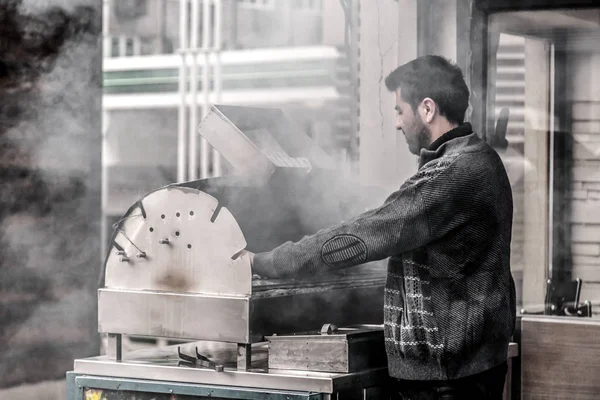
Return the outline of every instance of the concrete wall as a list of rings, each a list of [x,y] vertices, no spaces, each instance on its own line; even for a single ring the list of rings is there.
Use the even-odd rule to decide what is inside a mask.
[[[436,11],[428,14],[429,22],[433,28],[428,38],[429,42],[425,47],[429,50],[427,53],[441,55],[451,60],[456,61],[457,45],[457,1],[465,1],[463,0],[430,0],[430,7]]]
[[[328,45],[339,46],[344,44],[345,15],[339,0],[323,0],[322,23],[322,41],[324,45]],[[351,3],[357,2],[360,0],[351,0]]]
[[[395,130],[395,95],[387,91],[384,82],[385,77],[399,65],[417,57],[417,0],[381,0],[376,2],[362,1],[359,13],[360,19],[360,109],[359,126],[360,148],[360,178],[364,183],[396,189],[417,170],[417,157],[409,153],[403,137]]]

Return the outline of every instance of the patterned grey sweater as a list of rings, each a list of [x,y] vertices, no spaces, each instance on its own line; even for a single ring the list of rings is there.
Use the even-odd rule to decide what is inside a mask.
[[[378,208],[367,212],[350,221],[305,237],[296,243],[287,242],[270,252],[256,254],[253,269],[259,275],[277,277],[314,273],[324,268],[343,268],[389,257],[384,303],[384,326],[389,372],[392,377],[410,380],[443,380],[454,379],[482,372],[505,361],[509,342],[515,327],[515,291],[509,263],[512,220],[512,192],[504,167],[497,153],[473,132],[470,124],[466,123],[446,133],[420,154],[418,172],[409,179]]]

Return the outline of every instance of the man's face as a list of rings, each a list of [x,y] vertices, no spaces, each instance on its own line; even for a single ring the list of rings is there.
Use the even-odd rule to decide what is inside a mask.
[[[401,95],[401,90],[400,88],[396,90],[396,126],[397,130],[402,131],[404,135],[410,151],[412,154],[419,155],[422,148],[426,148],[431,142],[431,133],[429,129],[422,119],[418,111],[412,109],[411,105],[404,100]]]

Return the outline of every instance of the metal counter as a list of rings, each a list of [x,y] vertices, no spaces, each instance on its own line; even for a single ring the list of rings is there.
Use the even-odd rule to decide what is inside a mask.
[[[385,388],[388,377],[387,368],[371,369],[353,373],[328,373],[267,369],[267,344],[253,345],[252,369],[238,372],[235,367],[236,348],[234,344],[220,344],[199,342],[181,345],[188,354],[193,347],[198,346],[215,361],[222,362],[225,367],[223,372],[202,368],[178,366],[177,346],[138,351],[125,354],[121,363],[102,356],[75,360],[75,371],[67,373],[67,400],[101,399],[172,400],[193,400],[204,398],[268,400],[345,400],[377,400],[385,397]],[[509,371],[504,399],[510,399],[510,366],[512,358],[518,355],[518,346],[511,342],[508,355]]]
[[[357,389],[382,386],[388,378],[387,367],[346,374],[267,369],[267,345],[253,346],[252,368],[247,371],[237,371],[231,356],[235,356],[236,346],[222,347],[215,352],[204,349],[199,350],[212,355],[211,359],[222,362],[225,367],[223,372],[202,368],[180,366],[176,346],[132,352],[123,355],[123,360],[118,362],[103,356],[75,360],[73,373],[78,376],[115,377],[130,379],[140,379],[166,383],[172,382],[268,390],[281,390],[331,394]],[[192,343],[181,347],[189,350],[192,346],[201,345],[205,343]]]

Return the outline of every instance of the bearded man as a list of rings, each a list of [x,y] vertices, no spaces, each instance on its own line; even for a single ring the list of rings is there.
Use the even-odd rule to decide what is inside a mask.
[[[507,350],[515,325],[515,289],[510,270],[510,248],[513,208],[511,187],[500,156],[463,121],[469,100],[469,91],[460,69],[440,56],[424,56],[399,67],[385,79],[386,87],[396,96],[397,130],[404,135],[410,152],[420,157],[418,172],[404,183],[380,206],[339,225],[319,231],[296,242],[287,242],[269,252],[256,254],[248,253],[254,273],[268,277],[282,277],[317,273],[322,270],[350,267],[362,263],[388,258],[388,273],[384,298],[384,330],[389,369],[394,397],[404,399],[501,399],[507,368]]]

